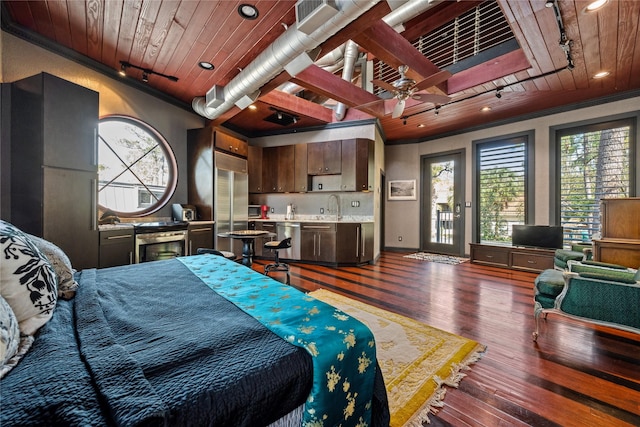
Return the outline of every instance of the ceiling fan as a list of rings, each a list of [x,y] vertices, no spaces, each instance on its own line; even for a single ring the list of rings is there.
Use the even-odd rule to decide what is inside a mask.
[[[417,82],[405,75],[409,68],[407,65],[402,65],[397,69],[401,77],[390,84],[384,81],[375,78],[372,83],[390,93],[397,102],[393,108],[392,118],[397,118],[401,116],[404,111],[407,99],[412,99],[427,103],[442,104],[449,102],[451,98],[445,95],[433,94],[425,92],[420,92],[425,89],[441,83],[447,80],[452,74],[447,70],[440,71],[421,81]],[[363,107],[375,104],[375,103],[389,101],[389,99],[381,99],[361,106],[359,107]]]

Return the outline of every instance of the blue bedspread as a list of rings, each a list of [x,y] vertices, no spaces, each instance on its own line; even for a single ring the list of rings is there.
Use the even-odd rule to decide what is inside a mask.
[[[122,425],[126,426],[145,425],[190,426],[207,425],[234,426],[265,426],[305,402],[312,385],[312,362],[305,350],[287,343],[229,302],[212,291],[176,259],[98,270],[86,270],[78,274],[80,287],[74,300],[59,302],[50,321],[40,330],[32,348],[22,361],[0,381],[1,400],[0,426],[52,425],[81,426]],[[375,385],[373,425],[384,425],[388,415],[382,378],[378,374]],[[229,262],[221,258],[212,262]]]

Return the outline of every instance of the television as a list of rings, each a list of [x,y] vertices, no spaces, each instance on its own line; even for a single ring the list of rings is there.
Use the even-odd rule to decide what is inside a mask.
[[[516,246],[551,249],[563,249],[563,227],[559,226],[525,225],[512,225],[512,246]]]

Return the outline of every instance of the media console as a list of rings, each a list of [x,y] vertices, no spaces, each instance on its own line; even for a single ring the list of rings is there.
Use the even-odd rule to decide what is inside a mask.
[[[470,243],[470,262],[506,268],[536,272],[554,268],[554,260],[555,249],[542,249],[536,248],[516,247],[509,245],[495,245]]]

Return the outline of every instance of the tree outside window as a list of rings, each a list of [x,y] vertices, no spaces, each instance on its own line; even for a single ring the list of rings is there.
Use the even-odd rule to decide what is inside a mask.
[[[176,189],[176,164],[174,155],[165,139],[150,126],[134,118],[123,116],[109,116],[100,120],[99,129],[99,164],[98,168],[99,180],[99,203],[102,208],[109,209],[122,216],[140,216],[154,212],[164,206]]]
[[[511,229],[513,224],[526,224],[527,200],[527,145],[525,137],[517,137],[499,141],[491,141],[478,144],[476,158],[477,166],[476,170],[478,210],[478,225],[479,239],[480,243],[507,244],[511,242]]]
[[[569,129],[559,134],[558,152],[559,164],[559,194],[560,220],[564,230],[565,245],[590,240],[592,235],[600,232],[600,199],[630,197],[631,170],[630,165],[630,138],[632,127],[620,122],[603,123],[586,127]]]

